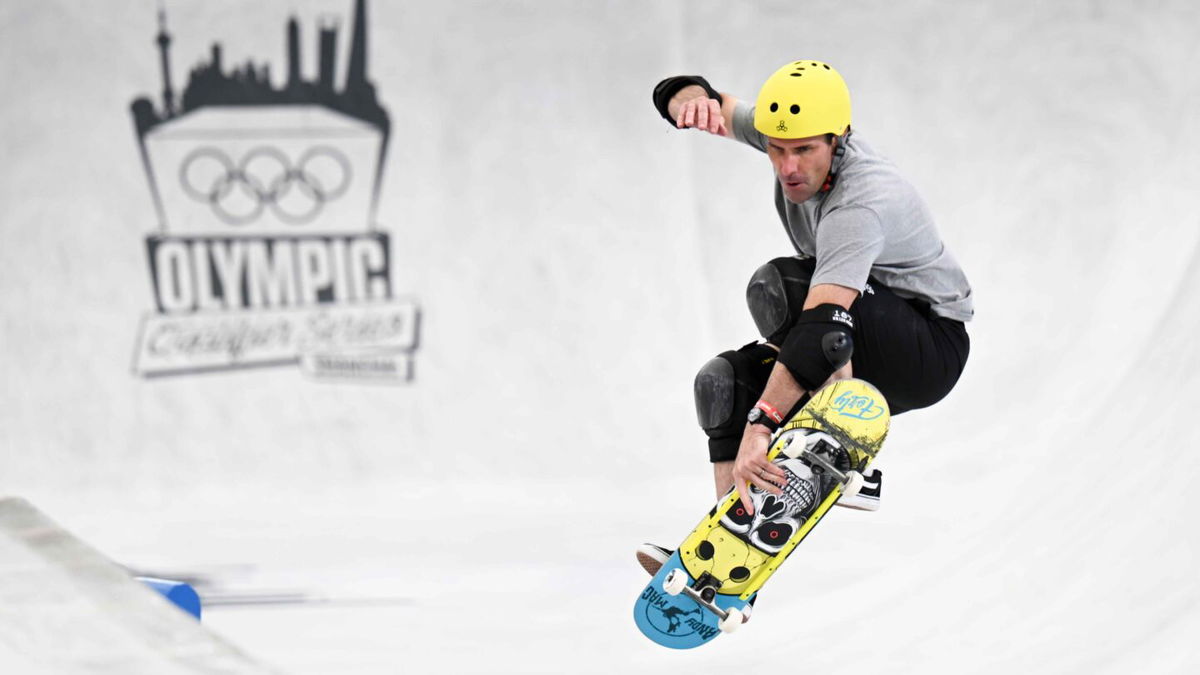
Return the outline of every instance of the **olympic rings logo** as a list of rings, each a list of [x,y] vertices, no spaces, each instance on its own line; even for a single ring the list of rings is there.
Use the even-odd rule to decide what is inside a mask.
[[[260,145],[249,151],[236,165],[224,152],[210,147],[197,149],[190,153],[181,164],[180,179],[184,192],[194,200],[208,204],[220,219],[233,226],[244,225],[258,219],[268,207],[280,220],[292,225],[303,225],[315,219],[326,203],[344,195],[348,189],[351,177],[351,166],[345,155],[331,146],[318,146],[307,150],[293,166],[287,155],[279,149]]]

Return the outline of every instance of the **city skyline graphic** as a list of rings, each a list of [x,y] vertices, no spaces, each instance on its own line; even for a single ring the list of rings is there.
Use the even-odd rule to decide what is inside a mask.
[[[335,89],[335,80],[339,23],[327,18],[321,19],[317,43],[318,71],[315,79],[305,80],[301,71],[300,21],[293,13],[286,23],[287,79],[282,87],[273,86],[269,62],[255,64],[252,58],[226,72],[221,42],[213,41],[208,60],[193,67],[181,95],[176,92],[171,71],[171,34],[167,31],[166,10],[160,7],[158,14],[159,29],[155,41],[159,54],[162,88],[160,105],[156,106],[151,98],[142,95],[132,102],[131,109],[139,140],[157,126],[208,106],[320,105],[370,124],[382,132],[385,149],[390,130],[390,116],[379,102],[374,84],[368,78],[366,0],[355,0],[349,54],[344,85],[340,90]]]

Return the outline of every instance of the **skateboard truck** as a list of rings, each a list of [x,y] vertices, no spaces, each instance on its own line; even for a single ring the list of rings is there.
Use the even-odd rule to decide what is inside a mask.
[[[798,439],[790,439],[788,446],[783,453],[794,459],[804,458],[837,478],[842,484],[842,497],[855,496],[862,488],[864,481],[862,474],[858,471],[852,470],[844,472],[836,467],[827,459],[809,447],[808,438],[800,438],[800,449],[794,453],[788,451],[793,441]],[[814,436],[816,440],[814,447],[822,443],[828,443],[826,434],[818,432]]]
[[[712,602],[722,583],[707,572],[702,573],[697,579],[692,588],[687,585],[688,576],[682,569],[674,568],[667,574],[662,583],[663,589],[668,595],[676,596],[682,593],[719,618],[718,626],[722,632],[728,633],[732,632],[743,623],[743,613],[736,608],[723,609]]]

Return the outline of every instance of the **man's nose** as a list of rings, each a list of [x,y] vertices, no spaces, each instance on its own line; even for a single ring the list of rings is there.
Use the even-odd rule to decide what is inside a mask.
[[[780,164],[780,173],[783,175],[789,175],[797,172],[799,168],[799,161],[797,157],[793,155],[784,155]]]

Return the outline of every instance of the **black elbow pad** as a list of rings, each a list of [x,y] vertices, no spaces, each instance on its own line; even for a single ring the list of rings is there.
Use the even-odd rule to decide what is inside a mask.
[[[828,303],[802,312],[783,344],[777,360],[787,368],[799,385],[809,392],[814,391],[825,383],[832,374],[850,362],[853,352],[853,340],[854,322],[850,312],[837,305]]]

